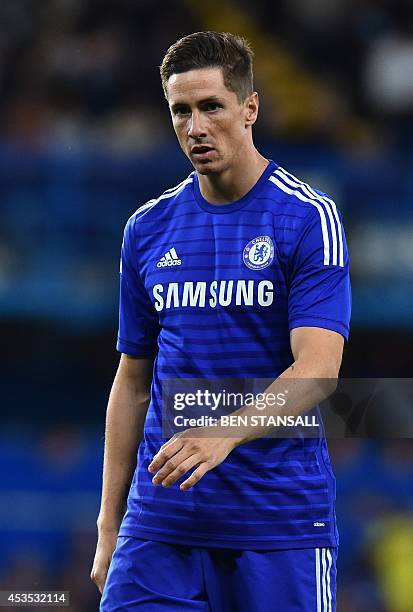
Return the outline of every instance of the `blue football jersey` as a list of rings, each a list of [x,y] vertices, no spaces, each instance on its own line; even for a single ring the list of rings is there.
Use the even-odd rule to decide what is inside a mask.
[[[290,346],[290,330],[305,326],[327,328],[348,337],[350,313],[349,259],[340,215],[334,202],[271,161],[253,188],[238,201],[221,205],[209,204],[201,194],[196,171],[180,184],[140,207],[127,223],[122,246],[118,351],[139,357],[155,355],[151,398],[126,512],[119,535],[200,546],[265,549],[336,546],[335,483],[324,438],[260,438],[235,448],[221,465],[208,472],[190,491],[180,491],[178,483],[168,488],[153,485],[147,467],[166,439],[162,434],[161,394],[162,380],[185,378],[276,379],[294,360]]]

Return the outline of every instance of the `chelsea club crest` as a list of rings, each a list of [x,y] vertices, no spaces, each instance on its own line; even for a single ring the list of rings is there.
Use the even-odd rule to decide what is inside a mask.
[[[268,236],[260,236],[251,240],[244,249],[243,254],[243,260],[246,266],[254,270],[259,270],[268,267],[272,262],[274,258],[274,245],[272,239]]]

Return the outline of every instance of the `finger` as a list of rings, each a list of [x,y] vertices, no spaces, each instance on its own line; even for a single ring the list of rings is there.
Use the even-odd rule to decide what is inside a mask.
[[[161,482],[162,486],[167,487],[171,486],[187,472],[196,466],[200,464],[200,459],[199,455],[193,455],[183,462]]]
[[[157,485],[162,483],[163,485],[163,480],[167,477],[173,472],[186,460],[195,454],[193,450],[189,447],[183,447],[181,450],[170,458],[168,460],[156,474],[152,480],[153,484]]]
[[[101,577],[100,573],[93,571],[92,572],[90,576],[91,579],[95,584],[100,592],[101,593],[102,593],[105,580],[106,576],[103,578]]]
[[[181,437],[182,437],[182,432],[180,432],[175,434],[161,446],[161,448],[165,448],[165,447],[170,445],[175,442]]]
[[[108,571],[107,569],[102,575],[100,578],[98,587],[102,595],[104,588],[106,582]]]
[[[104,560],[99,556],[95,559],[92,568],[90,576],[91,580],[95,583],[101,593],[102,593],[105,584],[111,561],[112,555],[108,556],[105,555]]]
[[[175,439],[172,443],[172,440],[165,444],[161,448],[158,452],[153,458],[151,462],[148,467],[148,471],[154,472],[161,468],[167,460],[182,449],[183,443],[179,438],[175,438]]]
[[[95,562],[94,564],[91,571],[90,575],[90,579],[96,584],[97,584],[97,580],[98,572],[97,573]]]
[[[189,489],[195,485],[204,475],[207,472],[211,469],[210,465],[206,462],[199,464],[196,470],[192,473],[190,477],[183,482],[180,486],[180,490],[184,491]]]

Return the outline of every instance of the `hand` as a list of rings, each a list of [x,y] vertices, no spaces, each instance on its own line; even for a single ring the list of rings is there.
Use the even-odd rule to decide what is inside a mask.
[[[188,471],[196,467],[193,473],[180,486],[181,491],[187,490],[193,486],[203,477],[205,473],[222,463],[235,446],[233,439],[221,437],[212,437],[216,431],[216,427],[198,427],[193,429],[189,429],[174,435],[171,439],[162,446],[148,467],[149,473],[157,472],[152,480],[153,484],[167,487],[172,485]]]
[[[112,556],[115,549],[118,532],[116,529],[99,534],[96,551],[90,577],[92,581],[96,584],[102,595],[107,575]]]

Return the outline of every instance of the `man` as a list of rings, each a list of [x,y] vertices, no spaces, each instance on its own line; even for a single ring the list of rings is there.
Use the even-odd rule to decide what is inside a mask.
[[[251,129],[257,118],[259,101],[252,82],[252,52],[246,40],[230,34],[202,32],[183,37],[168,50],[161,67],[162,82],[178,141],[196,170],[186,180],[140,207],[126,225],[122,250],[119,336],[117,347],[122,354],[108,406],[102,500],[98,523],[99,538],[91,576],[102,592],[101,610],[255,612],[335,610],[336,560],[337,537],[334,508],[335,486],[324,437],[272,438],[270,425],[241,428],[230,434],[223,421],[162,437],[161,384],[168,379],[266,378],[274,381],[267,389],[290,391],[289,410],[296,416],[310,411],[319,398],[314,379],[336,379],[341,363],[344,338],[348,336],[350,298],[347,249],[336,204],[261,155],[254,146]],[[280,416],[280,407],[266,405],[262,414]],[[251,416],[257,407],[244,405],[237,413]],[[139,445],[138,464],[134,474],[135,452]],[[125,501],[130,486],[125,516]]]

